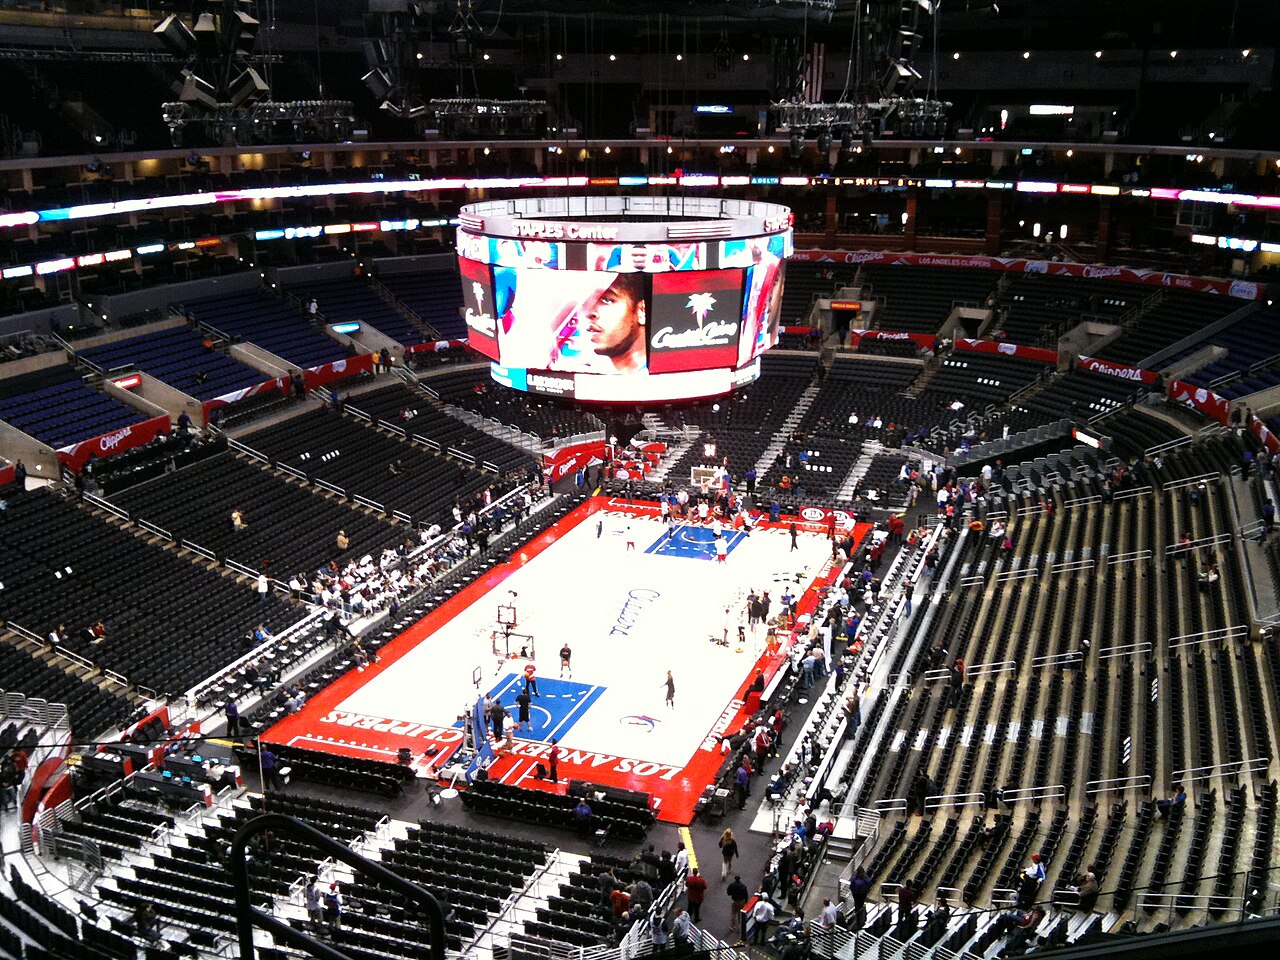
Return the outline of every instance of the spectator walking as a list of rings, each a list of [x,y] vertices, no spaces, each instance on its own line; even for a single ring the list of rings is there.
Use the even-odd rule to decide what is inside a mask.
[[[864,867],[859,866],[850,881],[850,894],[855,907],[853,928],[858,930],[866,923],[866,906],[873,882],[866,872]]]
[[[694,923],[701,923],[700,916],[702,905],[705,899],[707,887],[707,881],[700,874],[700,869],[694,866],[686,880],[686,896],[690,915]]]
[[[722,864],[721,881],[726,880],[734,859],[739,856],[739,849],[738,844],[731,828],[726,828],[719,841],[719,846],[722,858]]]
[[[282,774],[280,773],[278,759],[269,746],[260,745],[259,752],[264,788],[268,787],[274,790],[283,789],[284,783]]]
[[[323,897],[324,905],[323,912],[330,936],[336,936],[341,926],[341,917],[343,910],[343,898],[338,882],[333,880]]]
[[[323,898],[320,886],[318,876],[312,875],[309,879],[304,893],[306,910],[314,933],[319,934],[323,932],[324,918]]]
[[[731,899],[731,925],[728,933],[736,935],[736,940],[741,943],[745,938],[745,926],[746,918],[743,913],[749,894],[748,890],[740,875],[736,875],[726,888],[726,895]]]

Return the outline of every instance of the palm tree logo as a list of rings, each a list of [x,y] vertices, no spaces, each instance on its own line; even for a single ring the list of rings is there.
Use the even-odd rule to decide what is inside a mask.
[[[712,309],[716,301],[713,295],[709,293],[697,293],[690,296],[686,305],[694,314],[699,330],[701,330],[707,315]]]
[[[473,282],[472,287],[477,306],[478,312],[483,312],[484,292],[482,284],[479,282]]]

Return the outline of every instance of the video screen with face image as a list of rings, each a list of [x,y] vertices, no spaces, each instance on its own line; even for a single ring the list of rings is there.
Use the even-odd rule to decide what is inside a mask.
[[[469,346],[490,359],[499,360],[499,350],[493,288],[488,265],[472,260],[460,257],[458,261],[462,287],[465,320],[467,325]]]
[[[766,259],[747,268],[742,307],[742,331],[737,362],[742,365],[777,344],[780,333],[782,296],[784,291],[786,260]]]
[[[652,319],[649,325],[650,351],[650,372],[669,373],[736,366],[739,347],[743,274],[742,270],[717,270],[663,274],[653,277]]]
[[[648,308],[649,279],[645,274],[494,267],[493,273],[501,362],[508,367],[600,374],[643,374],[647,372],[646,331]]]

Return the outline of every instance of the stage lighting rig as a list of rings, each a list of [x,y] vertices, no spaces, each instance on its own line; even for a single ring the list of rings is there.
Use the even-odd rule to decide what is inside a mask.
[[[170,130],[173,147],[183,147],[184,133],[188,126],[200,132],[205,140],[226,145],[260,143],[344,141],[350,139],[355,120],[351,101],[308,100],[287,102],[259,101],[239,106],[224,102],[210,107],[204,104],[179,101],[162,104],[162,117]]]
[[[220,104],[232,104],[237,108],[269,96],[269,87],[252,64],[260,23],[241,6],[240,0],[222,0],[197,16],[190,26],[176,14],[169,14],[153,28],[153,33],[170,52],[184,62],[184,68],[173,89],[181,102],[213,109]]]
[[[860,135],[864,146],[870,146],[876,130],[890,128],[893,124],[905,136],[935,136],[945,131],[947,111],[952,107],[951,102],[917,98],[888,98],[864,103],[841,102],[829,103],[811,103],[799,101],[781,101],[772,105],[777,114],[779,130],[787,127],[793,139],[807,130],[818,130],[819,150],[829,149],[833,137],[839,133],[842,149],[850,149],[854,135]]]
[[[426,104],[426,112],[432,114],[435,126],[443,135],[453,137],[501,137],[511,135],[521,136],[536,135],[545,121],[548,109],[547,102],[543,100],[501,100],[470,98],[433,99]]]
[[[381,109],[396,117],[418,119],[426,116],[427,108],[418,92],[417,73],[414,65],[417,61],[420,36],[419,27],[429,15],[430,7],[411,0],[369,0],[366,28],[370,37],[363,44],[368,72],[361,77]]]
[[[175,147],[182,145],[187,127],[197,129],[207,141],[226,145],[305,140],[332,141],[350,138],[353,119],[350,102],[329,100],[275,102],[270,99],[270,85],[257,68],[280,57],[255,52],[261,23],[245,9],[249,4],[243,0],[213,0],[189,22],[176,14],[169,14],[153,28],[153,36],[184,65],[172,88],[178,100],[162,104],[162,114]]]

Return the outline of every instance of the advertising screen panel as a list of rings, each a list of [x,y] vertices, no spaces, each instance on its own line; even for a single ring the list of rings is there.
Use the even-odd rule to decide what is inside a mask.
[[[663,274],[653,277],[652,320],[650,324],[650,370],[654,373],[668,373],[737,366],[741,313],[743,272],[739,270],[719,270]]]
[[[644,274],[591,271],[556,271],[495,267],[493,273],[502,362],[505,366],[557,371],[608,374],[642,374],[647,372],[646,329],[648,310],[648,279]]]
[[[702,270],[706,268],[707,250],[705,242],[689,243],[589,244],[587,251],[587,269],[601,271],[660,273],[676,271]]]
[[[464,315],[468,331],[468,344],[479,353],[495,361],[499,356],[493,289],[488,266],[474,260],[458,258],[463,297]]]

